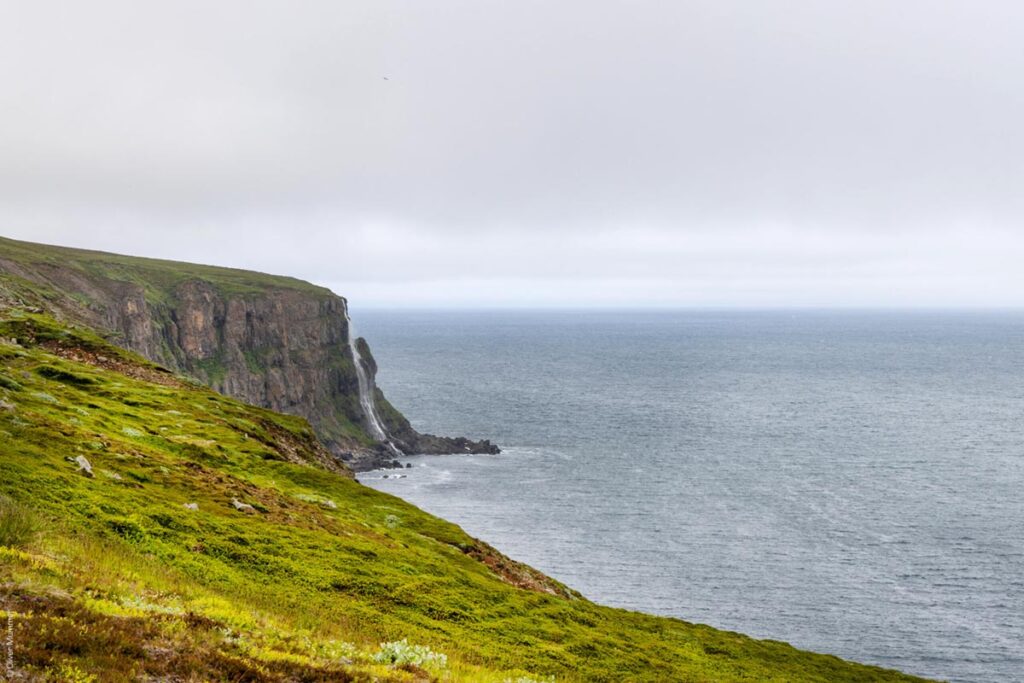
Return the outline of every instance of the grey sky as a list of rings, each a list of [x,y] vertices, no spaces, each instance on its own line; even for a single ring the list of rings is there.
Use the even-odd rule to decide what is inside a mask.
[[[412,1],[63,2],[0,0],[0,235],[291,274],[327,285],[361,305],[653,305],[686,306],[881,305],[1024,305],[1024,2],[876,0],[605,2]]]

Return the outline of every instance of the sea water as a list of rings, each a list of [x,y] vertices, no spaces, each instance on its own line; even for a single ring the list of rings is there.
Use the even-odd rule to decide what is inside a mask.
[[[959,681],[1024,681],[1024,313],[900,312],[354,312],[380,366],[378,384],[420,431],[492,439],[504,448],[502,455],[412,457],[404,478],[364,472],[360,481],[413,502],[605,604],[676,617],[926,676]]]

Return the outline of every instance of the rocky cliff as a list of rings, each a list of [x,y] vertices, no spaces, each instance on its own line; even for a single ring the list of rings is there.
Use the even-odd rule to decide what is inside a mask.
[[[355,355],[349,341],[349,324],[346,300],[330,291],[298,280],[245,271],[129,257],[0,239],[0,293],[106,333],[117,344],[244,402],[307,418],[330,451],[359,471],[391,463],[395,452],[369,435],[368,418],[359,400],[359,383],[353,359],[360,358],[371,380],[378,369],[365,339],[356,340],[360,353]],[[498,452],[490,442],[419,434],[371,381],[374,405],[391,443],[404,453],[461,453]]]

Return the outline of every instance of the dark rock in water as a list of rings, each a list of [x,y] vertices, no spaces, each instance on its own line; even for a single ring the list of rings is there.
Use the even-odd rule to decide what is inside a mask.
[[[405,453],[411,455],[470,454],[499,454],[501,451],[499,447],[488,440],[474,441],[465,437],[442,437],[429,434],[410,433],[402,429],[402,424],[397,424],[398,429],[391,431],[393,443]]]
[[[408,468],[413,468],[413,464],[411,463],[406,463],[405,467]]]
[[[408,420],[387,401],[380,389],[375,387],[374,394],[376,411],[390,439],[390,443],[404,454],[411,455],[472,454],[500,454],[500,448],[488,440],[475,441],[464,437],[445,437],[420,433],[413,429]],[[360,338],[355,341],[364,365],[371,378],[376,377],[377,365],[372,353],[364,339]],[[358,466],[353,467],[358,470]]]

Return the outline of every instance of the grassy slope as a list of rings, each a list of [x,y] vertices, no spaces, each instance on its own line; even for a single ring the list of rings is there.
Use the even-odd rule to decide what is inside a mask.
[[[194,675],[196,680],[504,680],[521,675],[592,681],[900,681],[914,678],[697,625],[595,605],[550,582],[557,595],[513,586],[476,558],[499,564],[503,561],[457,527],[343,476],[303,462],[316,460],[304,421],[251,407],[156,372],[147,363],[82,332],[64,330],[46,317],[10,312],[0,319],[0,338],[18,338],[21,345],[0,344],[0,495],[33,509],[44,531],[21,549],[0,547],[0,576],[16,614],[16,663],[23,669],[70,681],[84,673],[109,682],[151,676]],[[447,666],[393,668],[371,661],[377,642],[402,638],[449,655]],[[76,348],[131,362],[136,377],[67,358]],[[87,479],[70,460],[81,454],[91,462],[96,477]],[[524,568],[505,563],[507,576],[537,577]],[[232,498],[254,506],[248,513],[234,509]]]
[[[136,283],[144,288],[147,299],[153,303],[163,303],[176,286],[190,279],[203,279],[226,294],[258,293],[270,288],[294,290],[325,297],[333,295],[329,290],[298,279],[243,270],[138,257],[19,241],[0,237],[0,257],[25,265],[48,264],[113,279]]]

